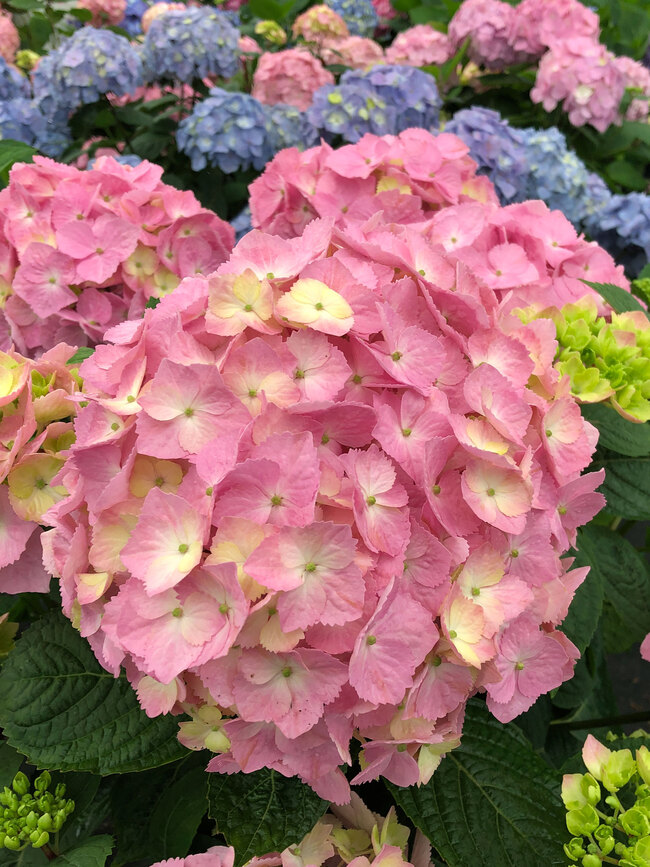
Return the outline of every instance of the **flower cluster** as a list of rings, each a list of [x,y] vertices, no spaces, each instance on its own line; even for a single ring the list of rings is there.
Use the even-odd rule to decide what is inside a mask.
[[[261,170],[272,156],[273,152],[268,130],[269,121],[265,107],[254,97],[244,93],[230,92],[214,86],[209,92],[208,97],[195,105],[190,115],[182,120],[178,127],[176,136],[179,149],[190,157],[192,168],[197,172],[208,165],[217,166],[226,173],[252,167]]]
[[[645,867],[650,861],[650,752],[644,744],[636,752],[636,758],[630,749],[609,749],[589,734],[582,749],[582,756],[589,773],[563,775],[562,798],[567,810],[566,825],[573,838],[564,847],[565,854],[573,862],[579,861],[585,867],[601,867],[603,860],[628,867]],[[603,799],[602,787],[608,793]]]
[[[20,45],[20,38],[11,16],[6,10],[0,8],[0,57],[8,63],[13,63]]]
[[[585,298],[577,304],[568,304],[553,315],[557,330],[558,350],[556,368],[561,375],[569,377],[573,394],[586,403],[608,400],[619,413],[633,421],[642,422],[650,420],[650,323],[644,312],[636,311],[619,314],[612,312],[609,320],[599,315],[593,299]]]
[[[598,40],[600,27],[598,14],[578,0],[523,0],[515,7],[510,26],[509,41],[513,49],[519,54],[534,58],[541,57],[545,51],[569,37],[588,37],[594,41]]]
[[[632,193],[608,196],[590,220],[590,232],[594,238],[612,252],[631,274],[637,275],[650,257],[650,197],[647,193]]]
[[[90,11],[92,15],[91,24],[96,27],[100,27],[103,25],[121,25],[127,8],[127,0],[78,0],[79,6]]]
[[[350,739],[361,740],[359,784],[382,775],[401,786],[428,781],[443,754],[459,742],[466,699],[478,689],[487,690],[489,708],[502,721],[510,720],[569,677],[578,651],[557,627],[586,572],[564,557],[582,525],[602,507],[602,472],[583,476],[597,437],[554,368],[555,326],[547,320],[522,321],[516,309],[558,306],[587,291],[581,275],[628,285],[605,252],[579,238],[567,220],[537,201],[501,208],[493,201],[472,201],[467,190],[486,190],[460,139],[412,129],[398,139],[367,136],[356,146],[321,150],[320,192],[341,219],[314,220],[297,239],[251,231],[213,274],[188,278],[140,320],[120,324],[81,366],[86,401],[75,422],[76,439],[60,481],[71,494],[48,510],[44,563],[60,580],[63,605],[106,669],[117,674],[123,664],[147,713],[186,712],[193,718],[192,745],[217,751],[208,769],[228,773],[269,767],[304,780],[337,804],[349,800],[349,785],[338,766],[351,762]],[[284,151],[288,178],[303,183],[296,151]],[[359,219],[342,212],[337,177],[348,201],[360,203]]]
[[[306,42],[319,47],[324,41],[340,39],[350,36],[350,32],[343,18],[329,6],[324,4],[317,4],[309,8],[296,18],[292,26],[292,31],[294,38],[301,38]]]
[[[429,65],[439,65],[448,61],[454,52],[448,36],[438,31],[426,24],[421,24],[410,28],[398,34],[392,43],[386,50],[386,61],[391,64],[408,65],[419,67]]]
[[[14,351],[0,352],[0,542],[0,591],[4,593],[47,592],[51,579],[42,566],[39,522],[46,511],[66,494],[65,489],[53,481],[63,465],[67,451],[74,438],[72,422],[77,406],[74,397],[80,384],[75,368],[69,361],[76,349],[60,343],[35,362],[21,356]]]
[[[410,127],[420,127],[427,130],[437,127],[441,101],[434,78],[418,69],[409,66],[387,65],[378,65],[366,71],[348,70],[342,75],[338,85],[326,85],[315,92],[313,103],[306,113],[310,122],[326,136],[332,137],[338,135],[348,142],[357,142],[366,132],[377,135],[396,134]]]
[[[267,119],[267,133],[273,155],[284,148],[296,147],[302,150],[315,146],[319,140],[318,130],[310,123],[305,114],[293,106],[281,103],[264,107]]]
[[[303,48],[294,48],[274,53],[265,53],[260,58],[254,76],[252,95],[261,102],[270,105],[279,103],[290,104],[303,111],[310,106],[315,92],[322,86],[334,84],[334,76],[324,67],[320,61]]]
[[[626,111],[626,118],[630,120],[643,120],[648,119],[650,95],[650,70],[640,63],[626,56],[622,56],[615,59],[615,64],[625,77],[625,88],[632,93],[633,97]]]
[[[44,116],[35,101],[22,97],[17,97],[6,101],[0,101],[0,138],[18,140],[36,148],[49,156],[59,157],[63,152],[70,142],[70,135],[66,123],[53,123]]]
[[[0,57],[0,101],[6,101],[21,97],[26,97],[30,94],[30,90],[28,80],[15,68]]]
[[[502,203],[506,203],[523,199],[522,192],[526,187],[529,170],[526,148],[523,141],[521,131],[514,129],[494,110],[478,107],[458,111],[445,126],[445,131],[457,135],[470,147],[470,156],[477,162],[481,172],[487,174],[494,185]],[[545,197],[540,195],[533,195],[529,198],[541,198],[553,207]]]
[[[63,340],[76,346],[100,342],[106,329],[128,317],[140,316],[149,297],[159,297],[173,289],[187,275],[212,272],[229,254],[235,237],[230,226],[211,212],[202,208],[192,193],[179,191],[161,182],[162,168],[144,161],[135,167],[122,165],[109,157],[98,158],[91,170],[83,171],[36,156],[33,165],[18,164],[12,169],[9,186],[0,193],[0,222],[3,245],[0,291],[0,350],[15,344],[21,353],[33,356]]]
[[[11,851],[19,851],[29,845],[35,849],[45,846],[50,841],[50,834],[58,833],[75,807],[74,801],[65,798],[66,790],[65,784],[58,784],[54,792],[49,791],[51,777],[48,771],[43,771],[34,781],[32,793],[28,777],[20,771],[14,778],[10,789],[6,785],[0,795],[0,849],[5,848]]]
[[[366,37],[371,37],[378,25],[379,21],[378,15],[371,0],[327,0],[327,5],[341,17],[345,23],[351,35]]]
[[[81,106],[97,101],[102,94],[112,93],[119,96],[131,93],[142,84],[142,65],[139,54],[127,39],[109,30],[84,27],[63,41],[59,47],[42,57],[33,75],[34,97],[44,116],[55,121],[66,120],[70,114]]]
[[[124,16],[120,26],[124,30],[132,37],[140,36],[143,32],[142,27],[142,18],[149,8],[145,0],[127,0]]]
[[[475,63],[491,68],[502,68],[515,62],[517,54],[512,45],[510,32],[515,14],[514,8],[502,0],[463,0],[449,23],[448,34],[452,47],[456,50],[469,38],[469,55]]]
[[[239,32],[224,13],[209,6],[195,6],[180,10],[174,9],[168,10],[154,19],[147,30],[142,53],[145,76],[148,81],[170,80],[190,83],[195,79],[202,79],[210,75],[217,75],[229,78],[235,74],[239,65]]]

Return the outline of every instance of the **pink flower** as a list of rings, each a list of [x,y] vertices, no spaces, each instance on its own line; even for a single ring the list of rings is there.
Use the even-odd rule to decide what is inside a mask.
[[[641,644],[640,648],[640,652],[643,659],[650,662],[650,632],[645,638]]]
[[[136,228],[120,218],[105,214],[91,224],[84,221],[66,224],[57,231],[57,242],[61,251],[78,261],[76,271],[78,280],[92,280],[101,283],[113,275],[119,263],[131,254],[135,248],[139,232]]]
[[[490,524],[506,532],[519,533],[523,531],[525,524],[525,516],[530,510],[532,499],[532,487],[519,470],[499,467],[483,461],[469,461],[462,478],[463,495],[470,507],[478,517]]]
[[[303,111],[310,106],[315,91],[324,84],[334,84],[334,77],[321,63],[308,52],[300,48],[294,48],[272,53],[263,53],[259,59],[254,76],[252,95],[261,102],[270,105],[281,103],[293,105]]]
[[[235,855],[235,851],[233,847],[213,846],[203,853],[189,855],[183,858],[178,857],[156,862],[152,867],[233,867]]]
[[[17,52],[20,46],[20,37],[9,12],[4,9],[0,11],[0,55],[9,64],[13,64]]]
[[[123,20],[127,5],[126,0],[80,0],[80,6],[90,11],[93,16],[91,22],[92,26],[96,27],[110,25],[119,25]]]
[[[386,62],[393,64],[399,64],[420,67],[430,65],[440,65],[449,60],[453,53],[453,49],[446,35],[427,24],[420,24],[399,33],[386,50]]]
[[[587,37],[597,41],[601,24],[597,13],[577,0],[523,0],[515,8],[515,12],[511,24],[509,36],[512,46],[515,50],[531,57],[540,57],[547,48],[551,48],[569,37]]]
[[[516,54],[510,43],[510,30],[515,13],[513,8],[500,0],[464,0],[453,16],[449,24],[448,35],[454,50],[458,49],[468,36],[470,37],[470,57],[477,63],[491,68],[500,69],[515,62]]]

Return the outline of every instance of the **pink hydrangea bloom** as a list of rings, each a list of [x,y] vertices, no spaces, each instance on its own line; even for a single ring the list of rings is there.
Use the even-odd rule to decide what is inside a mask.
[[[631,89],[638,94],[631,102],[625,115],[628,120],[644,120],[648,117],[650,96],[650,70],[641,63],[625,56],[615,58],[616,67],[625,75],[625,89]]]
[[[233,867],[235,855],[235,851],[232,847],[214,846],[203,853],[188,855],[183,858],[179,857],[171,858],[154,863],[153,867]]]
[[[426,24],[421,24],[410,28],[398,34],[392,43],[386,50],[386,63],[408,65],[418,67],[429,65],[438,65],[446,62],[453,54],[453,48],[447,35]]]
[[[464,0],[454,14],[449,23],[448,36],[453,49],[457,50],[469,36],[470,40],[469,55],[475,63],[499,70],[516,61],[517,55],[510,41],[510,31],[515,13],[514,8],[501,0]]]
[[[114,25],[119,25],[123,19],[127,4],[126,0],[79,0],[79,6],[88,10],[92,13],[91,26]]]
[[[390,20],[396,17],[397,13],[389,0],[372,0],[373,5],[380,19]]]
[[[51,500],[45,562],[60,580],[64,612],[77,623],[104,667],[116,675],[123,664],[147,713],[189,713],[179,737],[192,748],[213,750],[209,771],[231,773],[269,767],[304,780],[326,799],[344,803],[351,795],[339,765],[350,762],[350,740],[361,739],[361,782],[382,775],[400,786],[427,782],[443,754],[459,743],[466,700],[484,688],[499,719],[510,719],[571,675],[576,651],[557,629],[585,572],[563,557],[581,526],[603,506],[602,473],[586,474],[596,439],[553,365],[557,345],[553,323],[543,313],[591,290],[577,280],[585,265],[626,289],[629,284],[604,251],[575,234],[565,219],[536,201],[501,208],[489,183],[476,184],[476,167],[459,138],[410,129],[398,137],[365,136],[356,146],[281,153],[253,187],[253,212],[262,229],[249,233],[214,273],[187,277],[140,319],[116,325],[81,367],[86,405],[77,414],[69,459],[40,469]],[[172,266],[182,253],[177,244],[199,229],[193,217],[183,217],[180,232],[163,229],[155,242]],[[12,366],[1,382],[12,400],[26,377]],[[283,867],[304,867],[296,851],[278,856]],[[390,846],[374,853],[378,861],[398,859]],[[27,455],[25,472],[50,455]]]
[[[349,36],[349,30],[343,18],[326,4],[318,4],[311,7],[296,17],[292,27],[292,31],[295,38],[301,38],[308,43],[314,43],[318,45],[327,39],[340,39]]]
[[[385,58],[383,48],[377,42],[372,39],[359,36],[350,36],[339,39],[329,38],[323,41],[319,54],[324,63],[328,65],[342,64],[351,68],[358,68],[363,69],[384,62]]]
[[[625,74],[617,64],[616,59],[606,48],[588,37],[571,37],[553,46],[541,59],[535,83],[530,95],[533,102],[542,103],[546,111],[552,111],[559,103],[567,113],[570,121],[574,126],[591,125],[602,133],[613,123],[621,124],[619,109],[626,85]]]
[[[0,13],[0,55],[9,64],[13,64],[17,52],[20,46],[20,38],[17,29],[9,12],[1,8]]]
[[[302,48],[293,48],[274,53],[265,53],[261,55],[254,75],[252,95],[263,103],[271,105],[282,103],[293,105],[303,111],[311,105],[313,94],[322,85],[334,83],[334,76],[324,67],[320,61]]]
[[[598,41],[600,26],[598,14],[578,0],[523,0],[515,8],[510,28],[509,40],[515,51],[534,58],[541,57],[545,50],[568,38],[585,37]]]
[[[153,21],[161,15],[169,11],[177,10],[182,11],[187,8],[187,4],[179,2],[164,2],[162,0],[153,4],[144,12],[141,23],[142,31],[146,34]]]
[[[650,632],[645,638],[641,644],[640,651],[643,659],[650,662]]]

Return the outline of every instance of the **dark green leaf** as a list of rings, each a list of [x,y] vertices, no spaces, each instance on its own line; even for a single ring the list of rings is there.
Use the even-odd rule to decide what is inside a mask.
[[[80,364],[94,353],[94,348],[86,347],[79,347],[76,351],[67,361],[68,364]]]
[[[41,8],[43,8],[44,4],[43,0],[13,0],[8,4],[11,8],[22,11],[29,11]]]
[[[151,838],[155,845],[154,856],[158,859],[165,859],[173,857],[184,857],[187,853],[201,821],[207,810],[207,797],[208,775],[204,769],[208,759],[200,756],[201,760],[199,767],[192,767],[184,774],[163,789],[152,815],[150,825]]]
[[[568,613],[560,628],[578,648],[582,654],[590,642],[597,628],[602,611],[604,596],[604,587],[601,572],[591,569],[586,578],[578,588],[570,605]],[[575,566],[588,566],[590,562],[585,553],[579,550],[576,557]]]
[[[295,777],[285,777],[273,770],[264,769],[248,774],[239,773],[231,775],[210,774],[208,791],[209,814],[217,823],[218,830],[235,849],[237,867],[256,855],[281,851],[288,846],[299,842],[326,810],[327,804],[306,785]]]
[[[70,772],[64,773],[54,772],[52,789],[60,782],[66,785],[66,797],[74,801],[75,809],[64,825],[60,833],[59,847],[62,852],[73,848],[95,833],[108,814],[110,807],[110,793],[114,778],[106,779],[93,774]]]
[[[617,313],[621,313],[631,311],[641,311],[648,315],[648,313],[638,299],[629,292],[620,287],[613,284],[606,283],[606,284],[582,280],[587,285],[599,293],[604,299]]]
[[[15,775],[20,769],[24,757],[19,754],[6,742],[0,742],[0,790],[6,786],[10,786]]]
[[[628,190],[644,191],[647,185],[647,181],[641,171],[634,165],[630,162],[624,159],[618,159],[608,164],[606,168],[606,174],[614,183],[619,184]]]
[[[392,785],[388,786],[399,806],[432,843],[450,867],[520,867],[525,864],[552,867],[566,864],[561,842],[566,838],[563,807],[560,798],[560,777],[533,749],[530,743],[515,725],[504,726],[494,719],[481,702],[471,700],[465,720],[461,747],[448,754],[427,785],[401,789]]]
[[[267,20],[279,21],[283,16],[283,9],[281,4],[275,0],[250,0],[249,7],[252,14],[256,17]]]
[[[99,835],[91,838],[62,854],[52,862],[59,867],[103,867],[113,848],[113,838],[107,835]]]
[[[145,132],[136,136],[131,140],[130,145],[132,151],[144,159],[154,160],[159,157],[164,149],[169,143],[169,136],[149,132]]]
[[[145,309],[155,309],[158,305],[160,303],[160,299],[153,296],[150,296],[147,301],[145,305]]]
[[[590,564],[592,572],[598,574],[602,581],[606,600],[625,627],[625,633],[620,638],[624,645],[618,648],[620,652],[643,638],[650,630],[650,573],[644,560],[631,543],[619,534],[606,528],[591,524],[579,529],[577,546],[581,556]]]
[[[8,184],[9,172],[13,165],[18,162],[31,162],[33,157],[39,151],[21,142],[15,141],[10,139],[0,140],[0,175],[3,185]]]
[[[650,489],[650,457],[634,458],[618,455],[606,449],[598,449],[591,469],[605,468],[606,473],[605,480],[599,489],[607,498],[607,510],[613,514],[632,520],[650,520],[650,499],[647,494]]]
[[[89,9],[81,8],[75,8],[70,10],[68,14],[69,14],[76,19],[82,22],[82,23],[86,23],[92,20],[92,14]]]
[[[0,672],[0,723],[9,742],[39,768],[87,771],[100,774],[124,773],[163,765],[188,753],[176,740],[177,721],[172,715],[149,719],[139,706],[135,693],[124,675],[115,678],[99,665],[87,641],[80,636],[62,614],[53,612],[30,626],[17,643]]]
[[[582,416],[599,429],[600,434],[599,441],[600,445],[614,452],[631,457],[640,457],[650,455],[650,424],[646,423],[638,424],[624,418],[612,408],[602,403],[600,404],[585,404],[581,406]]]

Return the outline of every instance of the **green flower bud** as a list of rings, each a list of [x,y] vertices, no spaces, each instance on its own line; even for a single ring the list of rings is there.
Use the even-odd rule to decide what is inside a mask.
[[[281,45],[287,43],[287,34],[279,24],[273,20],[265,20],[257,22],[255,26],[255,34],[261,36],[272,44]]]
[[[570,810],[566,816],[566,824],[569,831],[573,836],[588,835],[594,832],[600,823],[599,817],[593,807],[587,804],[579,809]]]
[[[5,848],[14,851],[18,851],[21,847],[21,843],[17,836],[11,836],[7,835],[5,838],[4,843]]]
[[[578,809],[586,804],[590,804],[594,807],[600,800],[601,794],[599,784],[591,774],[568,774],[563,776],[562,787],[562,799],[567,809]]]
[[[616,810],[623,810],[623,806],[617,796],[612,794],[605,798],[605,803],[613,809]]]
[[[603,764],[602,771],[602,781],[605,788],[612,793],[623,787],[629,781],[636,771],[636,764],[630,750],[628,749],[613,751]]]
[[[636,756],[637,770],[643,781],[646,785],[650,786],[650,751],[645,745],[636,750]]]
[[[58,800],[63,800],[66,792],[66,786],[62,783],[58,783],[55,789],[55,798]]]
[[[586,854],[583,844],[582,838],[574,837],[568,843],[564,844],[564,851],[566,855],[570,860],[574,861]]]
[[[45,831],[41,831],[37,830],[30,833],[29,839],[34,849],[35,848],[40,848],[45,845],[49,842],[49,834]]]
[[[606,855],[610,853],[614,847],[616,842],[611,827],[604,825],[602,825],[594,831],[594,837],[597,842],[602,853]]]
[[[34,790],[39,793],[44,794],[49,787],[51,783],[51,776],[48,771],[44,771],[34,780]]]
[[[25,818],[25,826],[31,830],[35,830],[37,826],[37,817],[36,813],[32,810]]]
[[[30,788],[27,776],[23,772],[18,772],[14,778],[12,784],[12,788],[17,795],[24,795],[28,793]]]
[[[588,854],[583,857],[582,862],[583,867],[602,867],[602,860],[596,855],[592,854]]]
[[[38,829],[42,831],[51,831],[53,826],[52,823],[52,818],[49,813],[45,813],[41,816],[40,816],[37,822]]]
[[[640,838],[650,834],[650,817],[644,809],[635,806],[621,814],[618,820],[628,836],[636,837]]]
[[[650,864],[650,836],[646,836],[636,842],[634,849],[634,856],[638,861],[641,864],[645,865]]]

